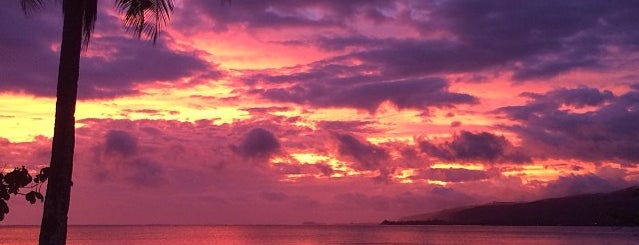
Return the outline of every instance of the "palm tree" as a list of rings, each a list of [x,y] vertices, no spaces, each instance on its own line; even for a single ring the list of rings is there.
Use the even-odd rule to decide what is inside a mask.
[[[57,97],[49,181],[47,189],[39,239],[39,245],[60,245],[66,243],[67,225],[67,216],[69,208],[73,163],[75,136],[75,113],[80,56],[82,48],[87,46],[94,29],[97,13],[98,0],[62,0],[63,20],[63,28],[57,86]],[[173,0],[115,0],[115,5],[124,16],[123,23],[126,29],[134,33],[138,38],[143,37],[151,39],[155,42],[161,30],[169,20],[170,14],[173,9]],[[27,12],[40,8],[46,0],[20,0],[23,10]]]

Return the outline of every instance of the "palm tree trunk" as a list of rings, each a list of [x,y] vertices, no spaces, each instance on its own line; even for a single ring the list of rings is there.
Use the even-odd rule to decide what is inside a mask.
[[[61,46],[57,88],[57,96],[54,133],[52,147],[52,153],[50,165],[50,176],[47,188],[39,240],[39,245],[61,245],[66,243],[68,211],[69,210],[71,182],[73,164],[75,133],[75,110],[79,72],[80,53],[82,48],[83,0],[63,0],[63,34]]]

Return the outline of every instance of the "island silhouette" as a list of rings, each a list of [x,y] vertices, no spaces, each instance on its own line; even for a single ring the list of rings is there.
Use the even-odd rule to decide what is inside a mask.
[[[518,203],[512,202],[495,202],[483,205],[460,207],[429,213],[407,216],[395,221],[384,220],[381,225],[483,225],[518,226],[639,226],[639,187],[635,186],[617,191],[606,193],[585,194]]]

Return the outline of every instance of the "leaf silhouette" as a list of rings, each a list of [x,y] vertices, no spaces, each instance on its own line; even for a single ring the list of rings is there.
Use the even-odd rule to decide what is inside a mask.
[[[28,193],[25,196],[26,200],[32,204],[34,204],[36,201],[36,196],[35,191],[32,191]]]

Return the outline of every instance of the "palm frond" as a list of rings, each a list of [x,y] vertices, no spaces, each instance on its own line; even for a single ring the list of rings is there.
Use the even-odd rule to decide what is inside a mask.
[[[173,0],[116,0],[116,6],[120,13],[124,13],[123,23],[126,29],[131,32],[139,38],[150,38],[155,43],[161,31],[170,20],[170,15],[174,7]]]
[[[94,29],[97,16],[97,7],[98,5],[97,0],[84,0],[83,13],[83,43],[86,47],[89,42]]]
[[[21,7],[25,14],[29,14],[33,12],[42,8],[43,4],[44,4],[43,0],[20,0]]]

